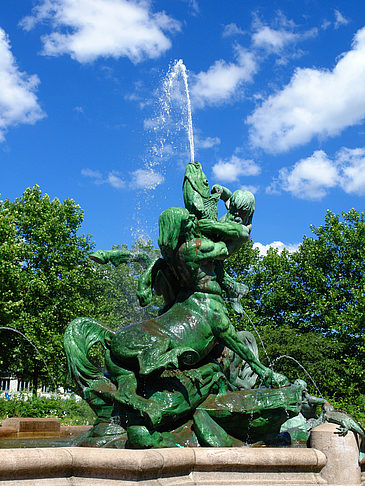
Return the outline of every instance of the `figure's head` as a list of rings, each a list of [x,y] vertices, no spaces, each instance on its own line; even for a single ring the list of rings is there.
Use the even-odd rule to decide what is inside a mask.
[[[246,225],[251,224],[255,208],[255,200],[254,196],[250,191],[244,190],[238,190],[234,192],[229,200],[229,205],[228,212],[226,220],[229,220]]]
[[[179,242],[189,238],[192,233],[193,235],[196,225],[196,218],[194,215],[190,214],[188,210],[178,207],[170,207],[161,213],[159,220],[159,237],[158,242],[163,256],[165,257],[164,253],[175,250],[178,246]]]

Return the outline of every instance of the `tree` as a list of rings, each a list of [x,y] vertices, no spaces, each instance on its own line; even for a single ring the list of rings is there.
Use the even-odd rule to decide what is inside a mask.
[[[104,303],[97,308],[95,317],[111,329],[115,330],[132,322],[137,322],[158,316],[158,309],[163,306],[163,300],[155,295],[152,303],[146,307],[141,308],[136,294],[138,279],[147,267],[138,262],[133,262],[126,264],[122,264],[117,267],[110,264],[102,265],[94,265],[101,282],[101,290]],[[147,242],[142,239],[138,239],[133,245],[131,251],[146,253],[152,261],[160,256],[160,250],[154,249],[151,241]],[[112,250],[128,250],[127,244],[121,245],[114,245]]]
[[[297,359],[311,374],[324,394],[341,399],[349,395],[355,401],[357,396],[365,393],[364,384],[365,355],[364,351],[365,299],[365,214],[352,210],[339,216],[328,210],[323,226],[311,227],[314,237],[305,237],[298,250],[291,254],[285,250],[280,254],[272,249],[262,258],[252,247],[244,248],[229,261],[229,271],[250,286],[250,292],[244,302],[245,311],[262,336],[272,362],[281,355],[290,355]],[[288,358],[283,358],[276,363],[276,370],[287,374],[291,378],[304,377],[302,369]],[[238,327],[247,327],[249,323],[248,317],[232,315]]]
[[[0,325],[12,327],[21,332],[36,346],[43,358],[34,350],[24,338],[12,332],[1,330],[3,338],[0,353],[0,369],[20,373],[24,379],[32,379],[35,389],[39,378],[52,385],[44,361],[57,384],[63,383],[67,367],[63,351],[62,341],[64,329],[73,318],[80,315],[93,315],[100,300],[100,279],[95,278],[95,270],[87,257],[93,247],[90,236],[78,235],[78,231],[83,220],[83,211],[73,200],[67,199],[62,203],[56,198],[51,201],[47,193],[43,197],[38,185],[27,189],[21,197],[12,202],[7,199],[0,202]]]

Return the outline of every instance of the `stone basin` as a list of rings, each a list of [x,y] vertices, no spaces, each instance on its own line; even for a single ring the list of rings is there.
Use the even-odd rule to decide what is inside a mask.
[[[227,448],[176,448],[137,450],[123,450],[74,447],[21,449],[2,449],[0,453],[0,486],[7,486],[256,486],[312,486],[316,485],[339,486],[364,486],[361,475],[361,469],[358,459],[359,448],[355,435],[351,432],[345,437],[341,437],[336,434],[336,424],[323,424],[312,431],[310,447],[297,449],[237,447]]]

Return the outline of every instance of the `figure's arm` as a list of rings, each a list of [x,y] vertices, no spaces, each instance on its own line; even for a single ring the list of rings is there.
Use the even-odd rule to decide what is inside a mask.
[[[203,260],[224,260],[229,256],[229,252],[226,244],[222,241],[216,242],[206,238],[196,238],[198,239],[191,240],[185,243],[184,248],[184,260],[197,263]]]
[[[233,222],[225,222],[206,220],[199,220],[199,228],[201,231],[201,233],[208,237],[215,237],[221,239],[229,239],[227,240],[237,239],[248,238],[249,234],[247,227],[241,224]]]
[[[227,202],[232,195],[232,192],[228,189],[225,187],[218,184],[216,184],[212,187],[211,194],[218,193],[220,194],[220,198],[225,202]]]
[[[112,263],[116,267],[124,263],[138,262],[143,265],[149,265],[152,261],[151,257],[147,253],[134,251],[132,251],[128,250],[99,250],[90,255],[90,259],[100,264]]]
[[[240,340],[235,329],[227,317],[226,319],[221,320],[218,326],[213,330],[220,341],[230,349],[239,355],[242,359],[246,361],[252,369],[262,380],[265,385],[282,386],[290,384],[288,378],[283,375],[276,373],[259,362],[252,351]]]
[[[223,290],[227,293],[228,297],[235,298],[241,298],[248,294],[248,287],[242,283],[235,281],[224,269],[222,262],[217,262],[215,270],[218,280]]]
[[[199,220],[199,228],[202,234],[216,241],[223,241],[227,247],[229,255],[230,255],[237,251],[249,237],[249,228],[239,223],[228,221],[223,222],[219,221]]]
[[[137,294],[138,299],[141,307],[145,307],[152,302],[153,295],[152,291],[153,287],[153,276],[158,270],[160,266],[160,259],[156,259],[156,260],[152,262],[146,270],[141,276],[138,281]]]

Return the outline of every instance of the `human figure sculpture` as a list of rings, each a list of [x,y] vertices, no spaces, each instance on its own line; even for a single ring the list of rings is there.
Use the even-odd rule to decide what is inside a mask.
[[[299,414],[303,392],[298,387],[290,386],[287,378],[266,367],[259,361],[255,339],[248,333],[238,334],[230,321],[224,298],[224,293],[236,309],[240,310],[240,298],[248,290],[241,284],[237,284],[224,270],[223,261],[238,250],[249,237],[254,209],[254,197],[250,192],[240,190],[233,193],[221,186],[214,186],[209,195],[209,185],[199,163],[190,163],[187,168],[183,188],[185,208],[174,207],[166,209],[159,218],[159,245],[162,257],[153,262],[137,253],[120,250],[95,252],[91,257],[100,264],[110,261],[116,265],[133,261],[143,261],[148,267],[139,282],[138,296],[142,305],[147,305],[155,291],[164,297],[165,306],[159,317],[121,327],[115,334],[90,318],[78,318],[71,323],[65,333],[65,347],[71,374],[78,384],[84,397],[99,416],[94,431],[95,435],[114,437],[110,440],[100,440],[98,445],[124,446],[127,431],[129,447],[165,447],[174,444],[186,445],[187,435],[191,445],[236,445],[244,440],[249,416],[255,413],[259,415],[257,435],[277,431],[290,414]],[[106,371],[98,370],[89,361],[87,355],[89,348],[98,341],[104,346]],[[266,389],[250,392],[257,375],[264,386],[284,387],[280,393]],[[232,423],[215,421],[214,410],[222,406]],[[229,211],[218,222],[217,215],[217,202],[221,197]],[[234,437],[237,419],[243,424],[236,438]],[[237,406],[231,404],[232,392]],[[244,372],[234,371],[233,365]]]

